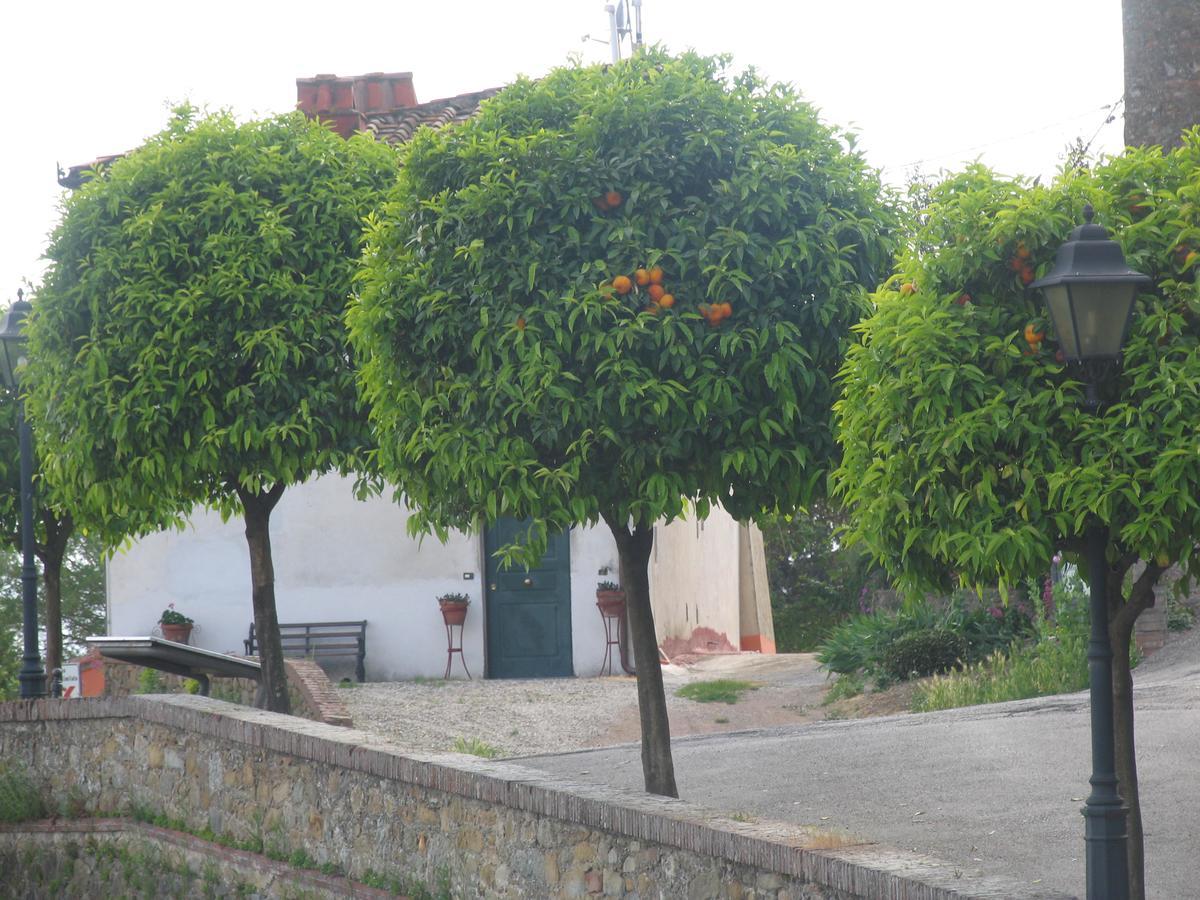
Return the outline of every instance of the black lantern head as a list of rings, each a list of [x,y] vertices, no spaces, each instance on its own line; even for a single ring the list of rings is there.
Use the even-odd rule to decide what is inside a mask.
[[[1083,209],[1086,223],[1074,229],[1069,240],[1059,248],[1054,269],[1044,277],[1032,283],[1028,288],[1042,290],[1063,352],[1068,361],[1079,362],[1120,359],[1136,294],[1151,283],[1150,277],[1128,268],[1119,244],[1109,239],[1105,228],[1092,223],[1094,211],[1090,204]]]
[[[27,355],[23,324],[31,309],[31,304],[23,299],[23,291],[18,290],[18,299],[9,308],[0,321],[0,378],[7,387],[14,389],[18,386],[21,372],[26,362]]]

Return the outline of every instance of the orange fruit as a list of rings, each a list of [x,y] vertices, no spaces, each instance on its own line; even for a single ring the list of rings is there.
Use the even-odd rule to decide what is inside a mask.
[[[1038,330],[1034,323],[1029,323],[1025,326],[1024,333],[1025,340],[1031,345],[1040,343],[1044,338],[1044,331]]]
[[[516,321],[516,325],[517,329],[523,331],[526,326],[526,320],[522,317],[518,317]]]
[[[666,292],[662,285],[657,283],[653,283],[648,286],[647,293],[652,301],[659,302]]]
[[[1026,264],[1020,269],[1019,277],[1024,285],[1028,285],[1035,280],[1035,273],[1031,266]]]
[[[661,307],[669,309],[675,304],[675,297],[671,294],[664,294],[658,298],[658,303]]]
[[[1030,252],[1026,246],[1022,243],[1018,243],[1015,253],[1016,257],[1022,260],[1026,260],[1030,258]]]
[[[650,283],[650,274],[648,270],[644,268],[640,268],[635,271],[634,278],[636,284],[643,287]]]
[[[617,190],[609,190],[604,196],[605,201],[610,209],[615,209],[621,205],[623,201],[622,195]]]
[[[644,311],[648,313],[657,315],[661,310],[660,304],[656,303],[649,303],[644,307]]]
[[[732,308],[730,302],[722,302],[719,307],[722,318],[729,318],[732,314]]]
[[[650,283],[655,284],[661,284],[663,279],[663,270],[657,266],[650,269],[648,273]]]
[[[614,278],[612,283],[613,287],[619,294],[624,295],[628,294],[634,285],[628,276],[620,275]]]
[[[964,306],[972,302],[972,296],[968,293],[963,293],[955,300],[956,304],[960,306]]]
[[[901,285],[899,293],[903,296],[908,296],[914,294],[916,291],[916,285],[912,282],[907,282]]]

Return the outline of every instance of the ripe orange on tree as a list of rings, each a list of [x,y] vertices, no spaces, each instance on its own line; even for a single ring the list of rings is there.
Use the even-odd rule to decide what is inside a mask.
[[[659,303],[666,292],[660,283],[651,283],[647,290],[648,296],[654,301]]]
[[[613,279],[612,284],[613,288],[621,295],[626,295],[631,291],[633,284],[630,278],[624,275],[618,275]]]
[[[1019,276],[1023,284],[1027,286],[1035,280],[1035,274],[1033,268],[1026,264],[1020,270]]]
[[[675,297],[671,294],[664,294],[658,298],[658,304],[663,308],[671,308],[675,302]]]
[[[902,296],[910,296],[916,292],[916,286],[914,282],[906,282],[901,285],[899,292]]]
[[[1024,335],[1026,342],[1032,345],[1041,343],[1045,336],[1045,332],[1037,328],[1035,324],[1031,322],[1026,325],[1024,331]]]
[[[727,301],[720,303],[719,305],[720,313],[722,318],[729,318],[732,314],[732,309],[731,304]]]
[[[617,209],[622,203],[624,198],[617,190],[610,190],[603,196],[610,210],[611,209]]]
[[[634,274],[634,279],[636,284],[643,287],[650,283],[650,274],[648,270],[644,268],[638,268]]]
[[[663,270],[659,267],[655,266],[650,269],[648,273],[650,284],[661,284],[663,280]]]

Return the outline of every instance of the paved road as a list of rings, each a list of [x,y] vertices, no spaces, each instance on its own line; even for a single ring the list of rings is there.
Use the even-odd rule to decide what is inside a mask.
[[[681,796],[706,806],[798,823],[838,826],[872,840],[937,856],[948,863],[1082,896],[1084,890],[1082,801],[1090,772],[1089,724],[1086,693],[935,713],[850,721],[831,721],[750,732],[679,739],[672,744]],[[1148,896],[1160,900],[1200,899],[1200,656],[1195,639],[1165,650],[1138,669],[1135,707],[1143,814],[1146,826]],[[637,746],[522,759],[521,764],[573,778],[638,790],[642,784]]]

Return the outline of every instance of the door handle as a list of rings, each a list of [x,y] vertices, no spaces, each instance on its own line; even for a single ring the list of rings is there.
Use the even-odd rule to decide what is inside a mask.
[[[529,587],[533,586],[533,579],[530,577],[526,577],[523,581],[524,586]]]
[[[490,583],[489,586],[489,590],[493,591],[497,591],[497,587],[496,583]]]

